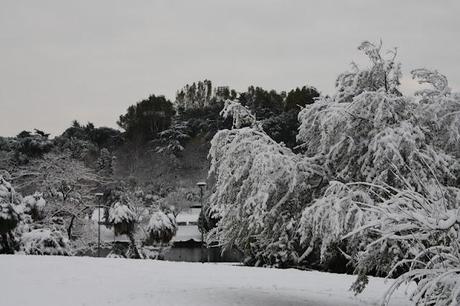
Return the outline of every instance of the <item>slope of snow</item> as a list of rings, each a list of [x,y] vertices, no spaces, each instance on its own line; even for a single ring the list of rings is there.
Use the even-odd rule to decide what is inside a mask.
[[[390,283],[385,284],[383,279],[371,278],[369,286],[362,295],[355,297],[348,289],[354,280],[353,276],[316,272],[308,272],[291,269],[285,270],[245,267],[226,264],[210,264],[100,258],[37,256],[0,256],[0,272],[1,304],[10,306],[21,305],[73,306],[80,305],[126,305],[135,306],[154,305],[158,306],[167,305],[208,306],[223,305],[259,305],[268,306],[291,305],[315,305],[322,306],[343,305],[377,305]],[[400,290],[393,299],[391,305],[412,305]]]

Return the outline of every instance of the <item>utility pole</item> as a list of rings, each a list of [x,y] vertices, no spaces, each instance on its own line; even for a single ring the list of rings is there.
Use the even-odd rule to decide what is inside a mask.
[[[101,208],[101,203],[100,203],[102,199],[103,193],[96,193],[95,196],[96,196],[96,200],[98,204],[97,206],[98,212],[98,242],[97,257],[100,257],[100,247],[101,241],[100,232],[101,218],[100,214]]]
[[[203,211],[203,202],[204,188],[207,184],[204,182],[198,182],[197,185],[200,189],[200,202],[201,206],[200,211],[200,217],[202,218],[201,223],[201,229],[200,227],[201,235],[201,262],[204,263],[204,234],[203,221],[204,216]]]

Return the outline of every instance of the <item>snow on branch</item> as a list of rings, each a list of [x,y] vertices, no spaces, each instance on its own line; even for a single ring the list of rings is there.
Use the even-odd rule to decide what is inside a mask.
[[[226,100],[224,106],[220,114],[223,118],[233,117],[233,128],[241,128],[247,126],[252,126],[256,121],[255,117],[248,108],[242,105],[238,102],[230,100]]]
[[[448,86],[448,82],[447,78],[436,70],[430,70],[425,68],[416,69],[411,71],[412,77],[416,80],[421,84],[425,83],[431,85],[434,89],[425,89],[417,91],[414,95],[424,96],[422,97],[444,96],[448,95],[452,92]]]

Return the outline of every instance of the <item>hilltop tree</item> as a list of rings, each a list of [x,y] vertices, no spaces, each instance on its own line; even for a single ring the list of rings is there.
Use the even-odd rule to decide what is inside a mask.
[[[284,109],[286,111],[295,110],[300,111],[303,106],[314,103],[315,99],[319,97],[320,95],[316,88],[312,87],[303,86],[302,88],[297,88],[289,91],[286,97]]]
[[[255,116],[259,120],[265,119],[275,115],[279,115],[283,111],[284,107],[283,103],[284,101],[284,95],[276,92],[275,90],[267,91],[260,87],[250,86],[246,92],[240,94],[239,101],[242,105],[248,108]]]
[[[118,125],[126,131],[126,135],[128,139],[139,142],[143,142],[154,139],[162,131],[168,128],[171,124],[172,118],[175,113],[172,103],[163,96],[158,96],[152,95],[147,99],[143,100],[134,105],[130,106],[127,110],[126,114],[120,116],[118,123]]]

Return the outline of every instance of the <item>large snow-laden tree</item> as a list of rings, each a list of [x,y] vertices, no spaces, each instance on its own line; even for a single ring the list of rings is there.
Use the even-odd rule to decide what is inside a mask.
[[[215,186],[212,194],[209,199],[211,216],[219,220],[216,228],[211,231],[210,239],[217,239],[222,246],[235,246],[244,252],[249,263],[283,266],[296,264],[299,255],[298,242],[296,236],[296,226],[302,209],[312,198],[312,190],[321,185],[323,175],[320,168],[314,167],[310,160],[294,154],[290,150],[274,141],[263,132],[248,127],[243,129],[223,130],[218,132],[211,142],[211,149],[209,154],[211,161],[210,175],[215,179]]]
[[[325,194],[304,210],[300,232],[304,243],[309,246],[304,256],[319,249],[320,259],[324,261],[338,253],[351,260],[361,275],[353,288],[357,291],[363,290],[366,282],[365,274],[388,274],[394,276],[402,275],[397,284],[416,279],[418,286],[413,298],[418,302],[429,304],[458,304],[459,281],[457,267],[458,260],[457,221],[459,202],[458,191],[452,192],[459,183],[460,97],[450,92],[446,78],[435,70],[419,69],[412,72],[414,78],[433,87],[416,92],[416,98],[403,97],[398,90],[390,90],[380,78],[369,83],[382,85],[376,88],[367,87],[357,91],[359,81],[348,85],[353,86],[347,99],[343,98],[341,90],[333,99],[324,98],[307,107],[300,113],[299,118],[302,122],[298,137],[307,156],[321,158],[330,179],[337,180],[347,184],[331,183]],[[368,77],[373,75],[364,73]]]
[[[326,263],[336,256],[349,259],[377,237],[374,232],[362,231],[360,236],[340,238],[363,224],[371,223],[376,212],[365,210],[359,203],[371,206],[394,195],[374,186],[380,185],[390,190],[411,190],[423,194],[437,186],[458,186],[460,169],[458,154],[460,106],[458,96],[450,93],[446,78],[437,72],[421,69],[413,71],[413,77],[432,86],[416,93],[418,98],[406,97],[400,94],[397,85],[399,72],[391,70],[399,66],[394,63],[380,64],[380,48],[365,42],[365,53],[370,57],[371,67],[362,73],[356,72],[354,77],[366,76],[366,82],[341,83],[333,99],[322,97],[316,103],[306,106],[299,114],[301,125],[298,136],[304,154],[321,162],[327,173],[327,180],[336,180],[342,183],[331,183],[325,194],[315,201],[304,210],[300,230],[302,241],[308,248],[302,259],[317,253],[321,261]],[[367,273],[386,273],[412,249],[410,243],[393,241],[380,247],[371,261],[374,265]],[[344,92],[349,92],[347,98],[342,97]],[[350,90],[343,90],[348,85]]]

